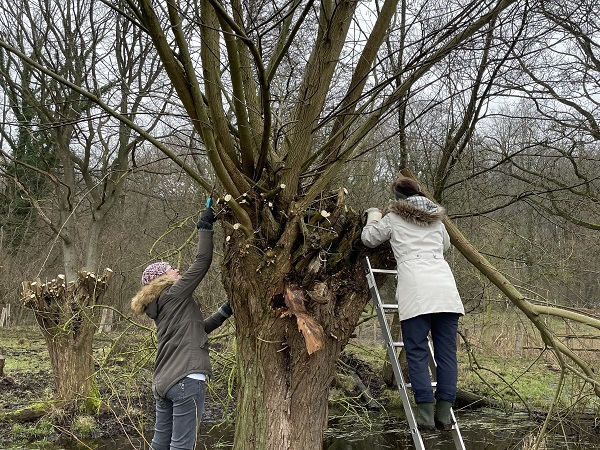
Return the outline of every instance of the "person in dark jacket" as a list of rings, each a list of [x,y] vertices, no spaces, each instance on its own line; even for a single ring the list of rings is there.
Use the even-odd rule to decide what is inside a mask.
[[[151,446],[152,450],[192,450],[195,446],[197,433],[204,407],[206,378],[212,374],[208,350],[208,333],[216,329],[233,314],[229,302],[225,302],[216,313],[206,319],[191,295],[209,270],[213,254],[213,224],[215,220],[214,212],[210,208],[204,211],[197,225],[199,231],[198,248],[195,260],[183,275],[164,261],[153,263],[146,268],[142,276],[142,287],[131,301],[132,310],[139,315],[145,314],[155,321],[158,345],[152,384],[156,405],[155,431]]]

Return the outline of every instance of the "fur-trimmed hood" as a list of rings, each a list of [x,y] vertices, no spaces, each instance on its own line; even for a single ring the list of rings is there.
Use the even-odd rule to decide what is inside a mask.
[[[160,296],[163,291],[174,284],[177,279],[174,275],[163,274],[153,280],[147,285],[143,286],[131,300],[131,308],[136,315],[142,315],[146,312],[150,318],[154,319],[156,316],[155,308],[149,308],[149,305],[156,301]]]
[[[427,226],[442,220],[446,213],[445,208],[433,202],[425,197],[418,196],[409,197],[405,200],[390,201],[390,202],[385,212],[392,212],[398,215],[403,219],[410,223],[421,226]]]

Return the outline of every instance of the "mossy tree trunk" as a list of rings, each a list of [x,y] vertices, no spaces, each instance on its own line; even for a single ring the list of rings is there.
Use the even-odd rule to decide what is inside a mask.
[[[252,448],[274,449],[278,448],[295,450],[320,448],[327,421],[327,403],[329,388],[342,344],[339,340],[328,337],[322,349],[312,355],[308,355],[304,342],[297,329],[293,318],[279,320],[276,313],[266,315],[261,325],[251,332],[238,333],[237,342],[239,377],[239,391],[236,412],[237,416],[252,417],[252,420],[236,420],[235,441],[234,449],[248,448],[247,443],[252,443]]]
[[[111,269],[106,269],[100,277],[86,271],[80,271],[74,281],[66,283],[64,275],[60,275],[52,281],[42,284],[40,280],[23,282],[23,296],[25,305],[33,310],[34,314],[44,336],[49,353],[54,383],[54,399],[62,403],[70,404],[74,402],[84,409],[90,411],[96,406],[96,400],[92,395],[95,384],[93,350],[93,339],[95,330],[94,307],[102,297],[112,276]]]
[[[94,322],[85,318],[77,330],[65,330],[64,326],[50,328],[41,327],[49,354],[55,388],[54,395],[56,400],[65,402],[82,401],[87,405],[92,390],[94,367],[92,351],[95,328]]]

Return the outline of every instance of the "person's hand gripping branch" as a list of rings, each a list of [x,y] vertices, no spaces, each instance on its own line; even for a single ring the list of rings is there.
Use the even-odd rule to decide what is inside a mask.
[[[372,207],[365,210],[364,215],[366,218],[366,224],[380,220],[382,217],[382,213],[380,209],[373,207]]]
[[[213,230],[213,225],[216,220],[216,217],[214,211],[211,207],[204,210],[197,224],[197,230]]]

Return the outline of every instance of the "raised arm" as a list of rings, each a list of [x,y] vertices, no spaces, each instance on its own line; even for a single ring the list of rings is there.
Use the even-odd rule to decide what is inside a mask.
[[[376,208],[370,208],[365,211],[367,215],[367,223],[363,229],[361,235],[361,239],[364,245],[371,248],[377,247],[377,246],[390,239],[391,235],[391,229],[385,218],[382,219],[382,213]]]
[[[188,269],[176,283],[171,288],[171,294],[183,297],[191,296],[194,291],[206,274],[211,264],[213,256],[213,224],[215,220],[214,212],[211,208],[207,208],[203,213],[197,225],[198,231],[198,248],[195,260]]]

